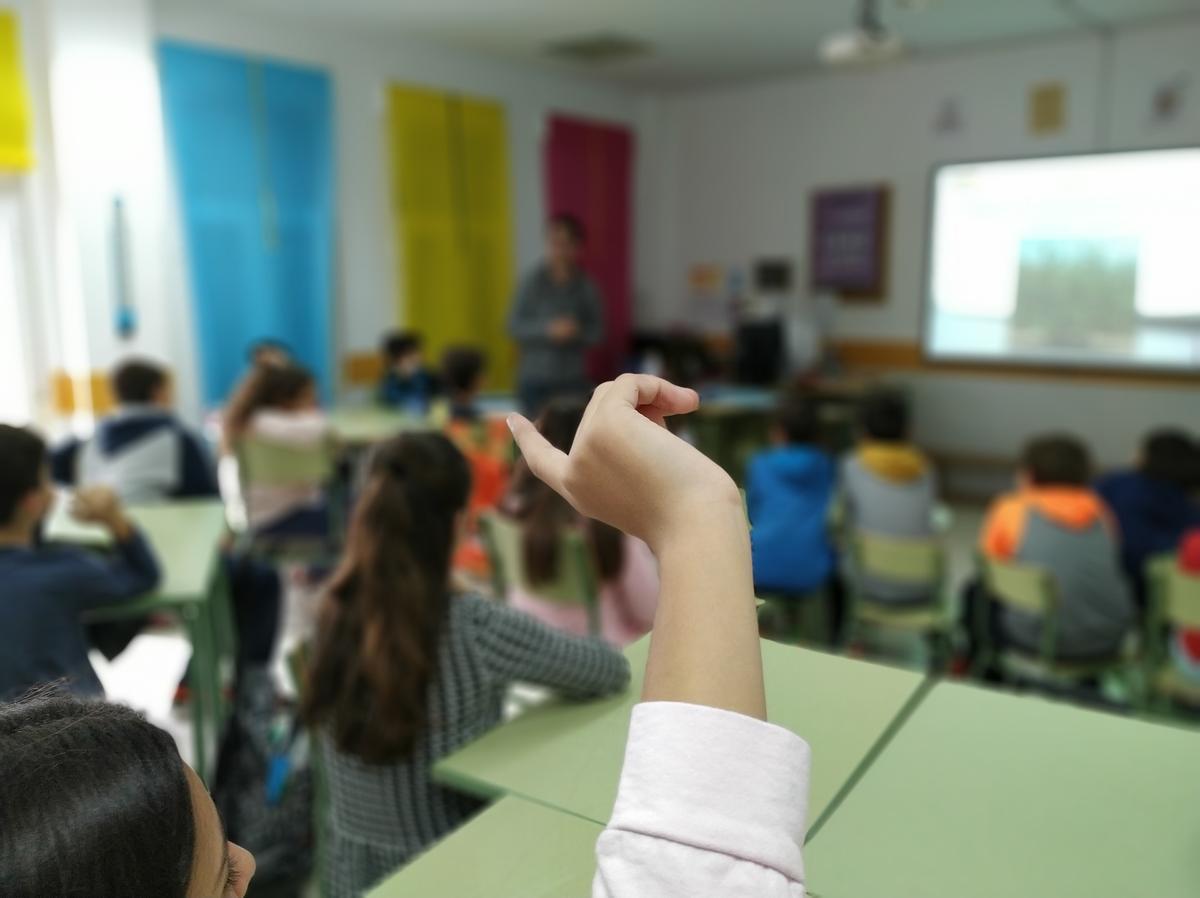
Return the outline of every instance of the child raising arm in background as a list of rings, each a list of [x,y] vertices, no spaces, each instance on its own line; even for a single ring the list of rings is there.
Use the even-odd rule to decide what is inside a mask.
[[[660,561],[662,584],[642,699],[633,712],[622,777],[612,818],[597,845],[598,868],[592,894],[597,898],[740,896],[800,898],[804,893],[801,847],[805,829],[809,760],[808,745],[788,731],[767,723],[747,524],[739,495],[731,479],[716,464],[666,430],[664,417],[694,411],[699,402],[696,393],[646,375],[625,375],[596,389],[569,454],[553,448],[525,418],[513,415],[509,423],[531,469],[584,514],[646,541]]]

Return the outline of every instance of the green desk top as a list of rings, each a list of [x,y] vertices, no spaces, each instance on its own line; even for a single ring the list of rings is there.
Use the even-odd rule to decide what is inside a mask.
[[[158,558],[163,576],[158,592],[144,603],[156,607],[165,603],[195,601],[207,595],[220,540],[225,530],[224,508],[219,500],[195,500],[129,508],[128,513],[146,535]],[[46,527],[46,539],[58,542],[71,542],[101,546],[111,541],[107,532],[94,526],[78,524],[66,512],[67,501],[60,500]],[[121,605],[122,612],[136,613],[144,602]]]
[[[505,797],[368,893],[367,898],[493,898],[583,898],[590,895],[595,866],[594,848],[602,827],[595,823],[516,798]]]
[[[489,798],[511,793],[605,824],[610,817],[621,769],[631,709],[640,693],[649,639],[644,639],[626,649],[634,674],[629,693],[602,701],[576,704],[557,702],[534,709],[444,759],[435,768],[436,780]],[[924,679],[917,674],[764,641],[762,645],[770,720],[804,736],[814,750],[809,812],[810,825],[820,817],[871,749],[918,690]]]
[[[336,407],[330,414],[331,427],[340,441],[352,445],[367,445],[385,440],[404,430],[419,430],[432,427],[426,419],[375,407]]]
[[[1195,794],[1200,764],[1200,734],[1049,702],[954,684],[935,686],[805,849],[810,892],[823,898],[964,898],[1009,898],[1013,896],[1178,898],[1200,894],[1200,803]]]

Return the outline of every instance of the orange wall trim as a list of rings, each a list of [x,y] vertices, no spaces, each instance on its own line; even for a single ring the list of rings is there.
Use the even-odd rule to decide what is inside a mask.
[[[1149,370],[1125,370],[1106,368],[1080,368],[1045,365],[1015,365],[980,362],[937,362],[926,360],[923,356],[920,344],[914,341],[878,340],[834,340],[834,348],[843,365],[852,372],[885,373],[891,371],[919,371],[925,373],[987,378],[994,380],[1046,380],[1078,384],[1180,388],[1195,388],[1200,386],[1200,373],[1160,372]]]
[[[355,387],[374,386],[379,382],[383,374],[383,361],[379,354],[372,352],[351,353],[343,358],[343,375],[345,383],[349,386]]]
[[[56,370],[51,376],[51,396],[54,413],[61,415],[68,415],[80,412],[90,412],[96,415],[102,415],[112,410],[115,404],[109,384],[108,373],[95,371],[85,375],[74,377],[62,370]]]

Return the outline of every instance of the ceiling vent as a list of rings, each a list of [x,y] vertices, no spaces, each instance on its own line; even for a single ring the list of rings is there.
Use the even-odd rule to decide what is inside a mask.
[[[599,33],[569,38],[551,43],[545,48],[549,54],[558,58],[586,65],[602,65],[621,62],[647,55],[652,51],[649,43],[628,36],[614,33]]]

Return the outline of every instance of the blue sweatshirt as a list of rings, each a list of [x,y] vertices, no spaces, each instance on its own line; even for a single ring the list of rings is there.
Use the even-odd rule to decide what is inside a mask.
[[[394,370],[388,369],[379,385],[377,397],[380,404],[408,414],[422,416],[427,413],[431,402],[441,393],[439,378],[427,368],[421,368],[410,375],[403,375]]]
[[[100,422],[93,437],[85,441],[73,439],[55,448],[51,455],[52,477],[60,485],[102,484],[113,488],[126,503],[145,503],[181,498],[216,497],[218,493],[214,467],[205,448],[198,437],[186,429],[172,413],[151,406],[127,405]]]
[[[819,587],[825,583],[834,568],[835,556],[827,529],[827,516],[836,481],[834,463],[824,452],[810,446],[788,445],[763,452],[752,458],[747,475],[747,502],[751,526],[754,581],[757,591],[803,593]]]
[[[1139,600],[1145,601],[1144,567],[1147,561],[1154,556],[1175,551],[1185,531],[1200,526],[1200,505],[1183,490],[1173,484],[1152,478],[1136,470],[1128,470],[1107,475],[1096,484],[1097,491],[1114,513],[1120,529],[1122,565],[1133,584]]]
[[[159,580],[159,567],[145,539],[138,532],[105,555],[78,548],[64,547],[0,548],[0,633],[4,634],[4,646],[0,654],[0,701],[10,700],[37,686],[62,680],[69,691],[82,696],[103,695],[102,687],[88,658],[89,645],[82,618],[85,611],[134,599],[153,591]]]

